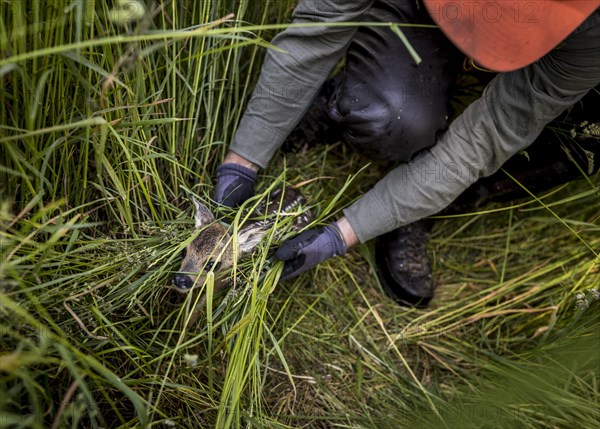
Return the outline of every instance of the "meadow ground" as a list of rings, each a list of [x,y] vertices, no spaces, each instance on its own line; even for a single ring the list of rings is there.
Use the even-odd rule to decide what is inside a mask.
[[[190,195],[195,194],[209,204],[215,168],[222,159],[256,79],[268,41],[288,20],[294,1],[242,3],[232,1],[147,3],[124,1],[112,5],[91,1],[3,2],[0,17],[0,251],[0,427],[278,427],[467,428],[471,427],[590,428],[599,427],[600,315],[599,308],[600,178],[592,177],[514,203],[489,205],[479,212],[437,220],[430,247],[438,289],[435,299],[426,311],[399,307],[383,293],[375,277],[372,243],[365,244],[291,281],[277,282],[281,267],[270,259],[269,248],[292,233],[284,227],[270,236],[257,254],[237,265],[234,290],[209,302],[198,325],[185,329],[185,321],[198,294],[180,295],[169,286],[183,247],[195,236]],[[319,224],[332,220],[376,181],[382,169],[340,144],[279,154],[259,177],[257,191],[313,180],[301,187]],[[557,141],[567,141],[571,135],[557,135]],[[210,279],[201,291],[210,291]]]

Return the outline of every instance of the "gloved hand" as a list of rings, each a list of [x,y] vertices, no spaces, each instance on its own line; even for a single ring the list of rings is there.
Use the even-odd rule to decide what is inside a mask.
[[[297,236],[284,242],[278,249],[275,254],[276,258],[285,262],[284,268],[281,278],[283,280],[291,278],[306,271],[327,259],[338,255],[343,256],[346,252],[346,245],[339,229],[335,222],[319,230],[314,229],[303,232]]]
[[[251,169],[235,163],[227,163],[220,165],[217,169],[217,181],[214,194],[214,200],[219,204],[233,208],[239,206],[254,194],[253,188],[257,173]]]

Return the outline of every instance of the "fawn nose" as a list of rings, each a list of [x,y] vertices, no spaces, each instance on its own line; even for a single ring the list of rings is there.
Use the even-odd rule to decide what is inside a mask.
[[[176,274],[172,281],[173,286],[180,290],[186,291],[192,288],[193,284],[193,283],[192,279],[188,276],[186,275]]]

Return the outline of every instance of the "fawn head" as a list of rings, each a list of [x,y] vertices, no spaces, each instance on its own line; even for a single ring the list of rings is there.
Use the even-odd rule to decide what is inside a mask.
[[[221,274],[233,266],[237,255],[249,252],[256,246],[262,237],[261,228],[240,228],[236,242],[238,249],[234,249],[234,243],[229,228],[216,220],[212,212],[204,205],[195,199],[193,199],[196,208],[195,217],[195,228],[201,230],[183,252],[183,260],[179,272],[175,276],[172,282],[173,286],[181,292],[189,292],[195,285],[202,286],[208,273],[213,271],[215,275],[215,292],[221,290],[226,285],[226,281]]]

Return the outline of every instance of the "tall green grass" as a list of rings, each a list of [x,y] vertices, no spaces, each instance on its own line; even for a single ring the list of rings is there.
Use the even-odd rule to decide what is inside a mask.
[[[198,324],[187,329],[186,321],[200,293],[181,296],[169,287],[181,250],[194,232],[189,196],[193,192],[208,201],[215,168],[223,157],[258,74],[262,57],[279,23],[286,23],[294,1],[258,3],[225,1],[160,3],[69,1],[2,2],[0,17],[0,234],[0,427],[496,427],[594,427],[598,425],[599,317],[597,300],[599,232],[598,177],[505,207],[439,221],[431,241],[438,291],[430,310],[405,310],[386,298],[377,284],[371,245],[362,245],[343,259],[331,260],[296,280],[277,284],[280,267],[271,260],[268,247],[291,233],[282,225],[252,258],[240,262],[232,291],[209,301]],[[259,179],[258,190],[316,179],[302,187],[321,223],[330,220],[378,179],[380,169],[340,144],[307,149],[291,156],[280,154]],[[211,281],[199,289],[209,293]]]

